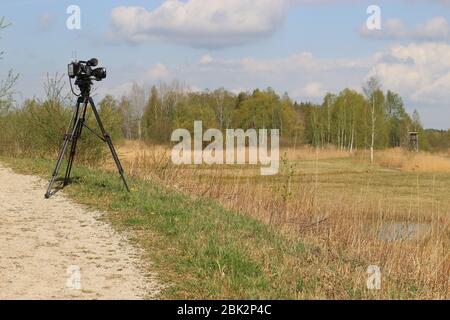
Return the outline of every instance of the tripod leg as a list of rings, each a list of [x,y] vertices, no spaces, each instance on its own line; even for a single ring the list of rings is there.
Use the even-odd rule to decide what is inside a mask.
[[[70,135],[67,131],[64,137],[64,141],[60,150],[57,162],[50,181],[47,191],[45,195],[45,198],[50,198],[52,194],[51,193],[53,185],[58,175],[66,150],[68,146],[69,142],[73,137],[77,127],[78,127],[78,115],[79,111],[80,101],[78,101],[76,106],[76,110],[74,114],[73,122],[68,131],[72,128],[72,131]]]
[[[70,176],[74,160],[75,157],[78,140],[81,136],[82,131],[85,119],[87,108],[87,101],[85,101],[83,109],[82,115],[79,119],[76,130],[74,130],[75,134],[73,136],[70,154],[67,166],[63,185],[64,187],[68,185],[69,184]]]
[[[114,147],[111,139],[109,135],[106,131],[104,127],[102,122],[92,98],[89,98],[89,101],[100,129],[105,140],[110,150],[122,180],[127,191],[130,192],[129,188],[124,175],[124,171],[116,151]]]
[[[47,191],[45,195],[45,198],[49,199],[51,196],[51,191],[54,183],[56,179],[61,166],[62,161],[68,145],[70,138],[71,137],[67,134],[66,133],[64,140],[64,142],[59,154],[56,166],[53,172]]]

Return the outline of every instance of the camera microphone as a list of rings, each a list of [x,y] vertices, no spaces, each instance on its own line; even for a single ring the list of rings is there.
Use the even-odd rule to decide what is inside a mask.
[[[98,59],[94,58],[90,59],[88,62],[87,60],[87,64],[90,66],[94,66],[93,67],[97,66],[99,62]]]

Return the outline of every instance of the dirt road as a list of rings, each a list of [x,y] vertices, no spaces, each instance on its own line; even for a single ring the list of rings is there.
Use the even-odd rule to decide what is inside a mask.
[[[143,267],[139,255],[139,251],[130,245],[126,239],[114,232],[108,224],[97,219],[102,213],[90,211],[70,200],[60,192],[49,200],[44,200],[45,181],[35,177],[16,174],[0,164],[0,299],[140,299],[156,297],[159,286],[155,280],[155,275],[142,273]]]

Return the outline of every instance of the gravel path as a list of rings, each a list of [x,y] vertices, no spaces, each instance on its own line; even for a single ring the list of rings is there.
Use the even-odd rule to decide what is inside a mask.
[[[139,251],[130,245],[126,239],[113,231],[107,223],[97,220],[101,213],[91,211],[71,201],[60,192],[48,201],[44,199],[46,182],[36,177],[17,174],[0,165],[0,299],[143,299],[156,297],[159,287],[153,274],[144,274]]]

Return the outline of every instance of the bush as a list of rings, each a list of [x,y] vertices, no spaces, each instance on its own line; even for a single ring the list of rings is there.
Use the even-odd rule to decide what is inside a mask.
[[[64,105],[56,100],[49,100],[41,102],[34,99],[26,101],[22,108],[10,111],[0,117],[0,154],[18,157],[56,157],[63,141],[64,135],[69,125],[73,112],[72,108]],[[85,129],[84,130],[77,146],[77,160],[86,163],[92,163],[105,159],[108,150],[106,144]],[[106,129],[115,128],[111,133],[113,138],[120,138],[120,133],[118,129],[117,116],[112,107],[101,105],[100,113]],[[88,110],[86,124],[92,129],[100,135],[100,130],[99,130],[92,111]]]

